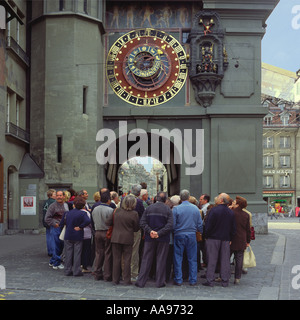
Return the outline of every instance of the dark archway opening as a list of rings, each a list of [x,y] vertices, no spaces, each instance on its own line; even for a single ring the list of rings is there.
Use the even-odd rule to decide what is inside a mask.
[[[173,142],[165,139],[160,136],[156,137],[156,141],[158,141],[158,145],[155,146],[157,152],[156,153],[155,159],[162,163],[166,170],[166,174],[167,178],[166,183],[166,190],[169,196],[180,193],[180,172],[181,164],[174,164],[174,155],[179,153],[182,151],[177,149]],[[124,161],[121,164],[119,160],[120,158],[119,151],[120,153],[120,137],[116,141],[116,164],[106,163],[105,167],[105,171],[107,183],[107,187],[111,190],[115,190],[116,191],[120,190],[119,185],[119,168],[123,165]],[[150,157],[155,153],[151,149],[151,138],[152,134],[148,133],[147,136],[147,152],[142,152],[145,150],[137,149],[135,153],[135,157]],[[127,141],[127,151],[126,160],[128,160],[128,153],[131,148],[134,148],[139,140],[138,135],[136,141]],[[167,157],[164,155],[168,154]]]

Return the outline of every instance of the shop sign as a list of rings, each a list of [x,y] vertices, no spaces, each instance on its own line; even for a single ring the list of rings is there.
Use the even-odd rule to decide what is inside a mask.
[[[263,174],[266,174],[264,175],[269,174],[292,174],[293,172],[293,170],[291,169],[282,170],[284,169],[278,169],[280,170],[263,170]]]
[[[263,193],[263,197],[292,197],[293,195],[293,193]]]

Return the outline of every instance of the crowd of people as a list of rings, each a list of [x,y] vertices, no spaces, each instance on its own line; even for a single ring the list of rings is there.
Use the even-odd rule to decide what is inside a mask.
[[[88,194],[86,190],[75,191],[71,189],[65,191],[50,189],[47,193],[48,198],[45,202],[43,210],[43,219],[46,230],[47,251],[50,257],[49,266],[55,269],[63,269],[66,276],[81,276],[85,273],[92,273],[95,280],[111,281],[116,285],[121,284],[130,285],[134,282],[137,287],[144,287],[149,279],[153,279],[157,288],[164,287],[168,281],[180,287],[186,279],[192,287],[197,284],[197,273],[201,270],[207,270],[201,277],[206,279],[202,284],[206,286],[214,286],[217,281],[224,287],[228,286],[231,273],[231,263],[235,264],[234,283],[238,284],[243,273],[248,273],[243,268],[243,260],[244,252],[254,238],[251,215],[246,209],[247,200],[239,195],[234,200],[226,193],[219,194],[211,204],[209,194],[202,194],[198,200],[187,190],[182,190],[179,194],[168,198],[166,192],[159,192],[153,200],[149,198],[146,184],[142,183],[133,186],[129,193],[119,197],[117,192],[103,188],[93,196],[95,202],[92,206],[88,204]]]

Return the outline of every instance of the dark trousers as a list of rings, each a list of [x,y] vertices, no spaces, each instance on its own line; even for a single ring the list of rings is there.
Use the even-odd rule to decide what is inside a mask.
[[[166,262],[168,254],[169,246],[169,242],[161,242],[155,241],[151,242],[145,241],[143,255],[140,270],[136,284],[136,285],[140,287],[144,287],[148,279],[154,257],[156,255],[156,273],[155,277],[156,283],[156,287],[161,287],[165,285],[166,275]]]
[[[64,271],[65,275],[72,275],[77,276],[82,274],[81,267],[81,261],[82,245],[82,241],[76,241],[64,240],[65,258],[65,266]]]
[[[100,279],[102,278],[109,281],[112,279],[112,258],[111,243],[110,239],[107,239],[106,236],[107,231],[97,230],[96,229],[95,236],[95,263],[94,268],[95,268],[94,272],[95,276],[96,279]]]
[[[121,273],[122,256],[123,254],[123,258],[124,266],[122,274],[124,282],[124,283],[129,284],[131,283],[131,263],[132,249],[132,245],[121,244],[117,243],[112,243],[113,266],[113,268],[112,279],[114,283],[118,284],[120,279]]]
[[[83,242],[82,246],[82,250],[81,263],[84,269],[87,269],[88,266],[92,266],[92,261],[91,252],[92,248],[91,239],[84,239]]]
[[[225,241],[213,239],[207,239],[206,242],[207,264],[207,270],[206,274],[207,282],[213,285],[215,277],[215,273],[217,264],[219,258],[220,264],[220,276],[222,280],[222,284],[228,284],[230,277],[231,273],[230,266],[230,241]]]
[[[231,255],[234,254],[235,266],[235,279],[241,279],[243,263],[244,255],[244,250],[240,250],[242,251],[231,251]]]
[[[166,282],[169,282],[170,279],[173,279],[173,260],[174,248],[173,244],[169,244],[168,257],[167,255],[166,266]]]

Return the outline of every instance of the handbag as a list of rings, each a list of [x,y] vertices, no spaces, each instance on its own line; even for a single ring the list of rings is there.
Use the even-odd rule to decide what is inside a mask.
[[[256,267],[256,259],[254,254],[250,245],[245,249],[244,253],[243,266],[243,268],[247,268]]]
[[[114,216],[116,209],[115,209],[113,213],[113,216],[112,219],[113,217],[112,221],[113,220],[112,224],[107,231],[106,236],[107,239],[111,239],[113,229],[114,221]]]
[[[66,212],[64,219],[64,226],[60,234],[59,239],[63,241],[64,241],[65,234],[66,230],[66,218],[67,214]]]
[[[203,240],[202,235],[201,233],[197,231],[196,234],[196,238],[197,242],[201,242]]]
[[[60,234],[59,239],[63,241],[65,236],[66,226],[65,224]]]

